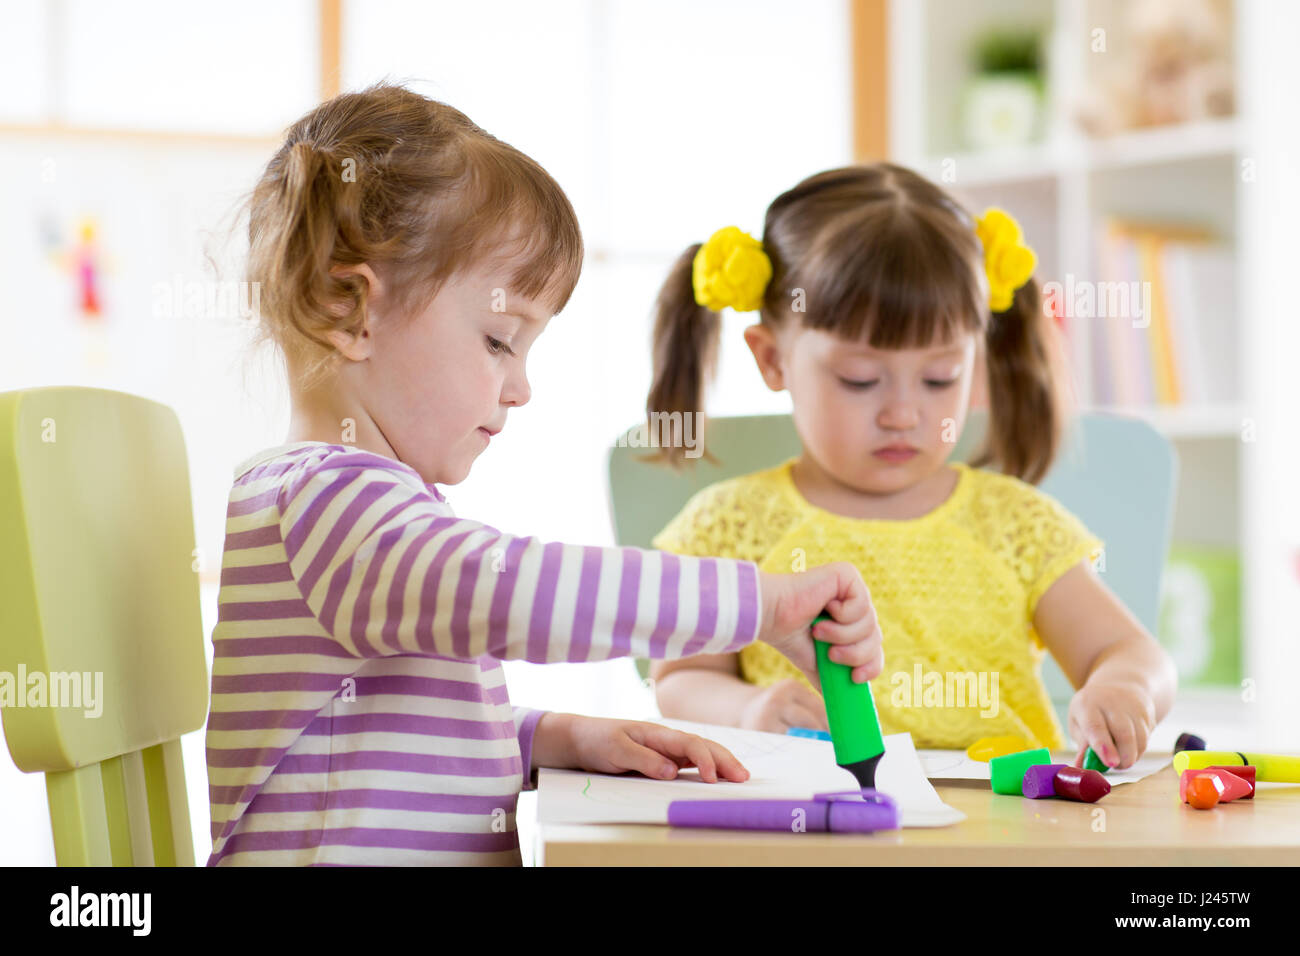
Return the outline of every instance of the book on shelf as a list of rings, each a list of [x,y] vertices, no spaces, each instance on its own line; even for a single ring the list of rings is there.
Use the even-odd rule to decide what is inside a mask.
[[[1149,407],[1162,406],[1213,406],[1233,403],[1238,395],[1236,281],[1232,247],[1204,231],[1185,227],[1110,219],[1097,228],[1095,279],[1048,283],[1043,290],[1052,314],[1062,317],[1078,398],[1091,406]]]

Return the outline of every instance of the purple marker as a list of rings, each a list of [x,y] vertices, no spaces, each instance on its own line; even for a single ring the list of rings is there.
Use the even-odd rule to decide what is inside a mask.
[[[899,809],[892,797],[872,789],[817,794],[810,800],[680,800],[669,803],[668,821],[671,826],[776,831],[797,831],[796,822],[807,832],[866,832],[899,828],[901,823]]]
[[[1069,766],[1062,764],[1031,765],[1026,771],[1022,781],[1022,790],[1023,796],[1034,799],[1057,796],[1054,787],[1054,779],[1057,772]]]

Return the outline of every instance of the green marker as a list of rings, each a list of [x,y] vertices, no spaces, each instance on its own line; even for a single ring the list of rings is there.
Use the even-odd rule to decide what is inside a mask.
[[[828,716],[836,763],[853,773],[863,790],[874,789],[876,767],[885,750],[877,713],[869,683],[854,683],[850,666],[833,662],[828,655],[830,644],[814,638],[819,676]],[[822,611],[812,623],[834,620]]]
[[[1110,768],[1095,752],[1090,746],[1086,749],[1085,760],[1083,765],[1084,769],[1094,770],[1103,773],[1108,772]]]

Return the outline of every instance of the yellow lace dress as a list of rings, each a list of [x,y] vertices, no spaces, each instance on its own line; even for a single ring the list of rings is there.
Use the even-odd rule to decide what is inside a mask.
[[[793,457],[777,467],[713,484],[697,493],[653,541],[654,547],[681,554],[754,560],[766,572],[787,573],[838,560],[856,564],[868,586],[883,635],[885,669],[871,684],[884,733],[910,732],[919,748],[965,748],[981,737],[1016,734],[1054,750],[1067,745],[1040,675],[1045,649],[1032,624],[1036,603],[1054,581],[1076,564],[1099,554],[1103,544],[1053,498],[1019,479],[958,464],[958,483],[948,499],[926,515],[910,520],[853,519],[835,514],[806,502],[792,479]],[[771,646],[756,642],[739,652],[742,678],[763,687],[789,676],[807,683],[800,672]]]

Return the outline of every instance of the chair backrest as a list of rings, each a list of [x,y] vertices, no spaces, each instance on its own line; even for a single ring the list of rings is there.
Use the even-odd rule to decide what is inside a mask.
[[[165,405],[120,392],[80,387],[55,387],[0,393],[0,697],[6,743],[19,770],[44,773],[58,865],[195,865],[179,737],[204,725],[208,694],[187,457],[177,416]]]
[[[1092,412],[1075,418],[1067,431],[1061,453],[1039,487],[1056,498],[1104,542],[1105,550],[1098,567],[1103,580],[1153,635],[1157,630],[1161,578],[1169,546],[1177,463],[1172,444],[1146,422]],[[631,445],[643,431],[641,425],[629,430],[610,452],[608,488],[616,542],[648,548],[651,540],[681,509],[692,494],[710,484],[777,464],[801,452],[801,444],[788,414],[709,419],[706,448],[718,461],[697,460],[693,468],[677,473],[645,461],[649,450]],[[972,412],[950,458],[965,461],[980,447],[988,421],[985,412]],[[1049,655],[1043,665],[1044,682],[1061,716],[1074,689]]]

